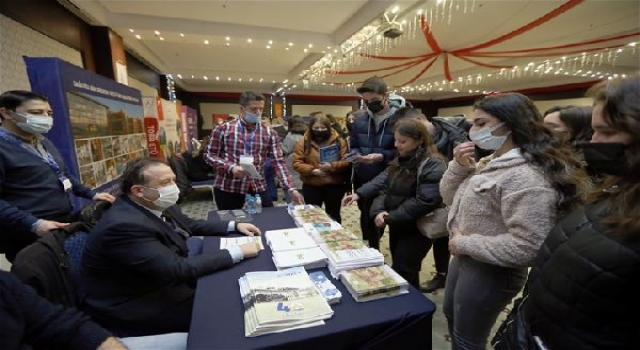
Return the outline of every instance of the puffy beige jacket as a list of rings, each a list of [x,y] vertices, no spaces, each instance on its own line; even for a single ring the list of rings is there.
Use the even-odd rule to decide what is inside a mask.
[[[558,196],[557,192],[545,178],[540,170],[528,163],[517,148],[497,158],[485,158],[474,168],[463,167],[453,159],[450,164],[441,181],[440,190],[444,201],[450,208],[448,223],[449,230],[456,227],[463,233],[456,244],[457,254],[466,255],[483,262],[506,267],[523,267],[530,266],[546,236],[556,222]]]

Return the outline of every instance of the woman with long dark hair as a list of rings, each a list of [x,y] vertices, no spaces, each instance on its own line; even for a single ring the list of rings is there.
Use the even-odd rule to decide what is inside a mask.
[[[371,210],[371,215],[374,219],[376,226],[382,228],[389,224],[389,233],[390,249],[393,261],[392,268],[413,286],[419,289],[419,275],[421,264],[429,249],[430,245],[427,237],[422,236],[416,224],[417,219],[437,209],[442,203],[438,184],[446,168],[446,163],[444,159],[439,153],[425,125],[415,120],[404,120],[395,125],[394,131],[395,145],[399,156],[391,162],[383,174],[378,176],[385,176],[384,189],[379,196],[375,198]]]
[[[549,109],[544,113],[544,121],[545,125],[560,141],[568,143],[574,147],[579,143],[590,141],[593,133],[591,125],[592,107],[588,106],[556,106]]]
[[[583,146],[585,159],[589,166],[601,174],[607,174],[602,186],[593,192],[589,203],[563,218],[549,233],[530,273],[524,300],[497,334],[493,342],[496,349],[533,349],[538,345],[551,349],[640,349],[638,314],[640,310],[640,75],[620,80],[607,81],[594,88],[595,98],[592,122],[594,132],[591,143]]]
[[[578,161],[568,147],[563,147],[544,126],[542,117],[532,101],[522,94],[506,93],[486,97],[476,102],[472,116],[473,124],[469,136],[472,142],[463,143],[454,149],[454,156],[440,184],[443,201],[450,206],[448,225],[450,236],[449,246],[452,257],[447,277],[444,308],[454,349],[485,349],[489,333],[498,315],[524,285],[527,271],[540,246],[559,214],[567,212],[582,201],[588,181]],[[493,151],[492,155],[475,162],[473,157],[476,146]]]
[[[340,223],[341,219],[340,211],[342,199],[347,190],[351,167],[350,163],[342,160],[348,151],[347,143],[332,129],[330,120],[322,114],[317,114],[311,119],[308,130],[303,138],[298,141],[294,150],[292,163],[294,168],[300,175],[303,195],[306,203],[320,206],[324,204],[327,214],[334,220]],[[329,154],[328,158],[322,156]]]

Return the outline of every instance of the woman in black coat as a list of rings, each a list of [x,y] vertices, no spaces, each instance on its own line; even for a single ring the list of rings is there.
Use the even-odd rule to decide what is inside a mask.
[[[594,132],[591,143],[583,145],[585,160],[596,173],[608,175],[602,187],[594,193],[591,203],[566,216],[551,232],[543,245],[529,276],[527,292],[523,302],[501,327],[493,341],[495,349],[640,349],[640,216],[640,75],[625,79],[608,81],[596,87],[592,124]]]
[[[391,162],[385,171],[386,175],[384,189],[374,201],[370,213],[375,219],[376,226],[382,228],[389,224],[389,232],[390,248],[393,261],[392,268],[415,287],[419,289],[419,273],[422,261],[430,248],[428,238],[422,236],[416,224],[416,220],[441,206],[442,200],[439,190],[439,183],[446,168],[445,160],[438,152],[429,133],[423,123],[413,120],[405,120],[395,125],[395,143],[399,156]]]

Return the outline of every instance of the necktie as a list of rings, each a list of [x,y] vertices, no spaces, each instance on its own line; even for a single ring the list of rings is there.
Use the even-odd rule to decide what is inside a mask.
[[[173,230],[185,238],[191,237],[190,236],[190,234],[186,231],[180,227],[170,215],[163,213],[161,217]]]

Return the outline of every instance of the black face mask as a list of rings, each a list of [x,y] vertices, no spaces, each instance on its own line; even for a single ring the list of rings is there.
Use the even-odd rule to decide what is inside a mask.
[[[383,110],[384,109],[384,105],[382,101],[380,100],[374,100],[376,101],[367,102],[366,104],[367,108],[371,113],[375,114]]]
[[[323,141],[327,140],[330,136],[330,131],[328,130],[311,130],[311,134],[314,140]]]
[[[625,175],[626,171],[626,161],[625,152],[628,146],[628,145],[621,143],[584,143],[578,145],[583,151],[584,159],[589,167],[596,173],[619,176]]]

